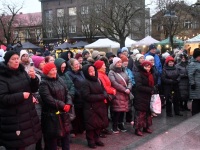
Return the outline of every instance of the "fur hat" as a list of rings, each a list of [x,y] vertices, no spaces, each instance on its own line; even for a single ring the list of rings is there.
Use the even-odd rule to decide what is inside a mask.
[[[199,55],[200,57],[200,49],[199,48],[195,48],[193,54],[193,58],[196,59]]]
[[[162,54],[162,57],[165,59],[169,56],[171,55],[167,52],[166,52]]]
[[[32,56],[32,61],[34,62],[34,66],[37,68],[39,68],[40,63],[45,60],[45,58],[41,56],[37,56],[36,55]]]
[[[120,58],[122,61],[123,62],[128,62],[128,59],[123,53],[120,57]]]
[[[9,60],[12,56],[12,55],[16,55],[15,54],[19,56],[19,54],[15,51],[11,50],[7,52],[6,53],[4,57],[5,63],[6,64],[7,64]]]
[[[172,56],[168,56],[165,61],[166,65],[169,61],[174,61],[174,58]]]
[[[128,52],[129,51],[127,47],[122,47],[121,52],[127,51]]]
[[[21,50],[20,53],[20,59],[21,61],[21,57],[26,54],[28,55],[28,52],[25,50]]]
[[[101,68],[103,66],[104,62],[105,61],[98,60],[94,63],[94,67],[95,66],[97,70]]]
[[[149,66],[149,64],[152,68],[152,63],[150,61],[146,60],[141,64],[144,68],[144,66]]]
[[[113,60],[113,65],[115,66],[117,62],[121,60],[119,57],[114,57]]]
[[[42,70],[44,72],[42,73],[46,75],[50,72],[48,71],[51,71],[51,69],[56,68],[55,64],[53,63],[48,63],[46,64],[45,64]]]
[[[150,55],[147,55],[145,58],[145,60],[149,61],[153,59],[154,59],[154,57]]]
[[[134,49],[133,52],[134,57],[135,55],[140,53],[138,49]]]
[[[140,54],[137,54],[136,56],[136,60],[139,61],[139,59],[143,56],[144,58],[144,55]]]
[[[92,58],[95,60],[98,60],[100,57],[99,51],[95,50],[94,50],[92,54]]]

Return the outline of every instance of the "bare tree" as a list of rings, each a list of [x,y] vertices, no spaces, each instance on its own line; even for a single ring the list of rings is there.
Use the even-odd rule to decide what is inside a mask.
[[[140,2],[142,2],[143,1],[129,0],[113,0],[107,1],[103,0],[99,0],[99,5],[95,8],[97,13],[93,13],[94,17],[96,17],[96,18],[100,24],[97,25],[99,31],[105,36],[109,38],[111,38],[115,41],[120,43],[120,47],[126,46],[125,45],[125,39],[131,34],[129,33],[134,33],[136,36],[139,32],[143,32],[141,28],[144,24],[141,23],[140,18],[144,18],[144,9],[146,8],[142,8]]]
[[[2,7],[0,9],[1,14],[0,19],[0,32],[2,36],[0,38],[0,44],[6,45],[12,43],[16,40],[16,36],[14,36],[14,24],[16,24],[16,22],[15,18],[18,13],[22,8],[23,4],[15,4],[11,2],[1,0],[0,2]]]
[[[157,3],[157,9],[159,10],[157,14],[153,17],[153,21],[155,21],[156,19],[157,24],[163,27],[165,38],[169,37],[170,41],[170,44],[172,48],[174,47],[174,43],[173,39],[175,35],[179,35],[185,32],[185,30],[189,27],[183,23],[187,20],[191,20],[191,7],[184,3],[185,2],[181,2],[174,0],[158,0]]]
[[[98,21],[96,17],[94,17],[94,14],[96,14],[95,7],[95,2],[93,1],[88,1],[89,5],[82,5],[80,9],[77,11],[77,15],[78,19],[80,22],[80,26],[79,31],[81,31],[82,35],[84,35],[89,43],[91,43],[95,36],[99,35],[99,30],[97,28],[98,24],[97,20]]]

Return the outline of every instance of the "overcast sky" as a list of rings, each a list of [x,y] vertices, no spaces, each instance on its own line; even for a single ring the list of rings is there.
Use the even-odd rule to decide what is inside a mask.
[[[40,0],[8,0],[10,1],[14,2],[12,3],[21,4],[23,1],[24,3],[24,5],[22,10],[20,11],[24,13],[40,12],[41,12],[41,2],[38,1]],[[154,11],[155,6],[156,5],[152,4],[149,6],[151,9],[151,14],[156,12],[155,11],[155,9]],[[198,1],[196,0],[185,0],[185,2],[187,2],[191,4],[195,3],[196,2]],[[154,0],[146,0],[146,5],[151,3],[152,1],[156,1]]]

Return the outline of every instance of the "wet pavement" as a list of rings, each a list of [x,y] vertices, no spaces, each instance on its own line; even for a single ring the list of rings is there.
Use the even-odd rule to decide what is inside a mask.
[[[181,112],[185,115],[181,117],[180,116],[168,117],[166,117],[165,108],[160,116],[153,118],[153,124],[151,128],[154,132],[152,134],[144,133],[145,134],[141,137],[135,135],[133,127],[129,124],[125,124],[126,129],[127,127],[127,132],[123,133],[108,135],[107,138],[101,138],[101,140],[105,143],[105,147],[98,147],[95,149],[102,150],[148,150],[146,149],[155,150],[170,150],[197,149],[193,143],[193,147],[189,148],[179,147],[179,145],[182,146],[186,146],[182,144],[184,144],[184,140],[188,140],[186,139],[191,137],[194,132],[199,132],[199,136],[200,134],[200,119],[199,120],[199,125],[197,121],[200,116],[200,114],[194,117],[191,116],[191,112],[187,111]],[[83,133],[82,135],[78,135],[77,137],[72,139],[71,148],[73,150],[86,150],[91,149],[87,147],[87,142]],[[197,138],[199,141],[199,146],[200,144],[200,136]],[[199,147],[198,149],[200,149],[200,145]],[[188,142],[190,142],[189,139]]]
[[[161,115],[153,118],[153,124],[151,128],[154,132],[151,134],[146,133],[141,137],[134,135],[134,129],[130,123],[125,123],[125,127],[127,128],[127,132],[123,133],[109,135],[105,138],[101,138],[102,142],[104,142],[106,146],[95,148],[98,150],[200,150],[200,113],[192,117],[191,112],[187,111],[181,112],[185,115],[181,117],[180,116],[166,117],[165,108]],[[70,143],[71,150],[89,150],[86,139],[85,138],[85,134],[81,134],[83,135],[78,135],[72,139],[71,145]],[[0,150],[4,150],[1,147]]]

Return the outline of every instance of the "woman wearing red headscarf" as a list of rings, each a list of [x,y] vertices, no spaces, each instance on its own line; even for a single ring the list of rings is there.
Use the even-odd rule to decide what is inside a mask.
[[[156,92],[154,86],[154,80],[152,72],[152,63],[149,61],[145,61],[138,67],[139,71],[139,72],[136,73],[136,78],[135,76],[136,81],[136,85],[135,100],[134,104],[135,112],[134,120],[135,124],[135,134],[139,136],[142,136],[143,134],[141,130],[143,127],[143,131],[148,133],[152,133],[152,130],[149,128],[152,124],[152,119],[151,115],[150,106],[151,95]]]

